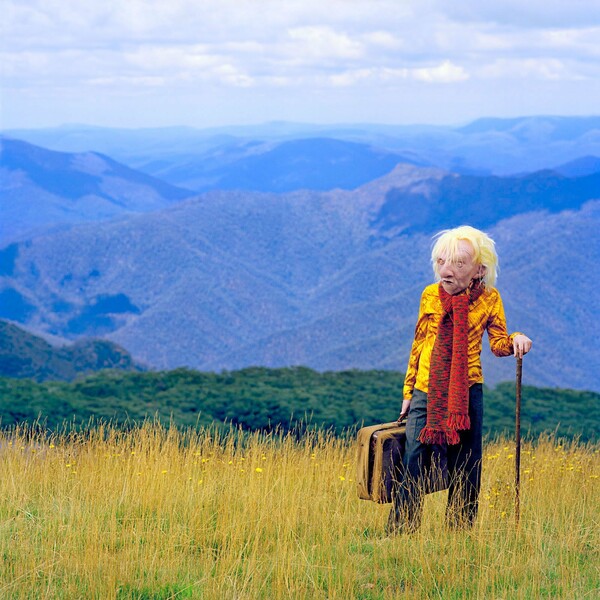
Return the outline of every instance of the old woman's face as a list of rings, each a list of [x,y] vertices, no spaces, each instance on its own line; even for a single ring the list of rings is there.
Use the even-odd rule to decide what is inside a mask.
[[[455,295],[465,290],[469,285],[474,277],[479,277],[483,275],[483,267],[474,261],[474,252],[470,242],[461,239],[458,243],[458,251],[454,261],[446,260],[444,253],[437,258],[437,266],[443,288],[448,294]]]

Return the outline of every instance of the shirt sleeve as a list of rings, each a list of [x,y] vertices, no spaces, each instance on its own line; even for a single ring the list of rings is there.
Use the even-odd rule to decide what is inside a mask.
[[[508,356],[514,354],[513,343],[513,338],[521,333],[515,332],[509,335],[507,331],[506,320],[502,300],[498,292],[495,301],[490,312],[487,327],[490,348],[493,354],[499,357]]]
[[[429,320],[425,307],[426,301],[425,296],[425,292],[423,292],[420,303],[418,320],[415,328],[415,332],[412,346],[404,381],[403,396],[404,400],[410,400],[412,397],[418,370],[420,356],[426,338]]]

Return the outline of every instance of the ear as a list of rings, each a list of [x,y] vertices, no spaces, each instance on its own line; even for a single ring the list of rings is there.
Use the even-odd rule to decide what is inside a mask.
[[[487,272],[487,267],[483,265],[479,265],[479,268],[477,273],[477,277],[481,279],[482,278],[484,277]]]

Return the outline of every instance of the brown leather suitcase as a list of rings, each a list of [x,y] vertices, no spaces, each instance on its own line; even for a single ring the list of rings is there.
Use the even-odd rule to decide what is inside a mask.
[[[405,430],[405,423],[393,422],[360,428],[358,433],[357,472],[356,477],[358,494],[359,498],[373,501],[379,503],[388,503],[392,501],[394,484],[399,481],[406,437]]]
[[[406,423],[396,421],[389,423],[381,424],[360,428],[357,437],[357,471],[356,476],[358,497],[362,499],[369,500],[379,503],[388,503],[392,502],[395,486],[401,481],[403,469],[402,464],[406,439]],[[448,488],[448,480],[445,451],[443,447],[432,445],[428,463],[425,467],[424,492],[431,493]],[[436,468],[431,467],[435,464]]]

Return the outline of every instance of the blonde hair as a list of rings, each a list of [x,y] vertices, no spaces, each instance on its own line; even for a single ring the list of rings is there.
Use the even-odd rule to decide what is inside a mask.
[[[485,270],[482,280],[486,288],[491,288],[495,287],[498,271],[498,257],[495,248],[495,242],[485,233],[470,226],[464,225],[459,227],[442,231],[434,236],[434,243],[431,256],[434,274],[438,282],[441,278],[439,273],[438,258],[443,254],[449,261],[455,261],[458,253],[458,242],[462,240],[469,242],[474,250],[474,262],[483,266]]]

